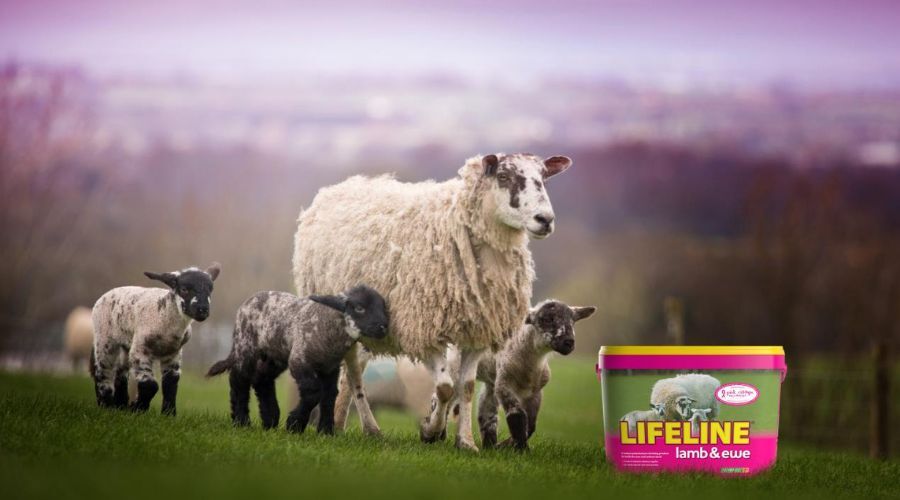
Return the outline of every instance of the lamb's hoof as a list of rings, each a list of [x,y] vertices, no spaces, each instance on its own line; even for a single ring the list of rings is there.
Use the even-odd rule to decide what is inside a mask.
[[[379,439],[383,438],[383,434],[379,427],[375,427],[373,428],[364,428],[363,433],[364,431],[364,434],[370,437]]]
[[[472,440],[464,440],[458,435],[457,435],[455,443],[456,448],[462,450],[470,451],[476,453],[480,452],[478,448]]]

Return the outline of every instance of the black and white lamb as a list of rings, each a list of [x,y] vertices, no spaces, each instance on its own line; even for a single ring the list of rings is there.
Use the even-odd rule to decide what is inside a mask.
[[[513,337],[509,339],[497,354],[482,358],[477,369],[477,378],[484,383],[484,389],[479,397],[478,418],[483,448],[493,447],[497,440],[497,406],[498,400],[504,409],[511,437],[504,445],[513,445],[519,449],[528,449],[527,441],[535,431],[537,419],[542,400],[542,391],[549,381],[551,373],[547,359],[553,351],[568,356],[575,348],[574,323],[594,314],[596,307],[571,307],[557,300],[547,300],[535,306],[528,313],[525,323]]]
[[[213,376],[229,371],[231,411],[234,426],[249,426],[249,395],[251,386],[256,393],[263,427],[272,429],[278,425],[280,411],[275,392],[275,379],[287,368],[298,385],[300,395],[299,405],[288,415],[287,430],[303,432],[308,425],[312,410],[319,406],[318,433],[332,434],[334,426],[334,407],[341,362],[360,337],[383,339],[388,332],[388,315],[385,300],[378,292],[366,286],[358,286],[338,295],[312,295],[304,299],[288,293],[268,291],[258,293],[243,303],[237,312],[231,352],[227,358],[214,364],[206,375]]]
[[[91,363],[97,401],[100,406],[123,408],[128,406],[128,375],[137,383],[137,399],[130,404],[134,411],[146,411],[159,388],[153,373],[153,362],[159,361],[162,373],[163,414],[175,415],[177,390],[181,371],[182,348],[190,339],[192,321],[205,321],[210,313],[210,298],[215,280],[220,272],[220,264],[214,263],[204,271],[194,267],[167,273],[144,272],[148,278],[164,283],[170,290],[130,286],[112,289],[100,297],[92,308],[94,339]]]

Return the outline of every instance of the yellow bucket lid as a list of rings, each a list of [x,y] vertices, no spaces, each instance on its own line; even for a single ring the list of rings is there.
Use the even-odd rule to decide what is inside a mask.
[[[602,346],[599,353],[601,355],[719,355],[784,355],[784,350],[782,346],[644,346],[632,345],[630,346]]]

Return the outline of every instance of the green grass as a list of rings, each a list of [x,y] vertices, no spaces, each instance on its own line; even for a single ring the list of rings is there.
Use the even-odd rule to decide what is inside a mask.
[[[782,445],[775,470],[751,479],[723,479],[699,475],[632,476],[615,473],[603,461],[600,447],[601,417],[599,388],[588,359],[554,361],[554,373],[530,453],[522,455],[508,451],[492,451],[473,454],[454,450],[451,439],[431,446],[419,443],[414,419],[398,412],[377,412],[385,437],[376,440],[362,435],[354,418],[351,430],[339,436],[291,435],[282,430],[263,432],[256,421],[251,429],[232,429],[227,416],[227,384],[224,378],[208,380],[186,375],[181,384],[177,419],[158,415],[158,401],[150,414],[141,415],[96,409],[89,378],[0,373],[0,478],[5,498],[226,498],[296,498],[350,496],[367,499],[495,497],[539,498],[598,498],[606,496],[673,498],[719,495],[755,497],[780,496],[895,498],[900,488],[900,465],[897,461],[877,462],[860,456]],[[280,401],[286,401],[282,385]]]

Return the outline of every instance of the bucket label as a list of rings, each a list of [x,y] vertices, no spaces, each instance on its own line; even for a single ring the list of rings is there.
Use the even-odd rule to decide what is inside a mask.
[[[749,384],[739,383],[730,383],[720,386],[716,391],[716,399],[722,403],[734,406],[741,406],[753,403],[759,396],[759,390],[755,387]]]
[[[699,470],[732,476],[755,474],[771,466],[776,457],[781,373],[775,370],[710,370],[706,371],[676,370],[604,369],[602,375],[606,454],[618,469],[628,471],[686,471]]]

